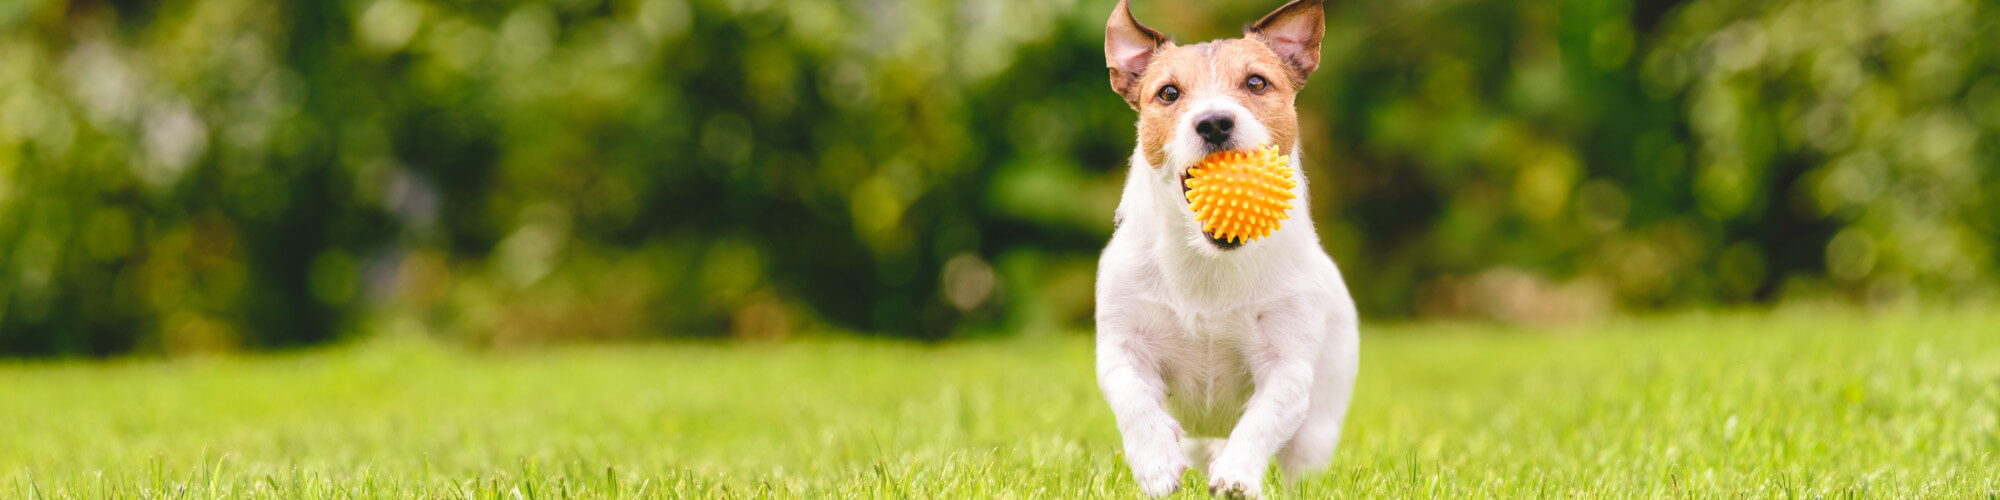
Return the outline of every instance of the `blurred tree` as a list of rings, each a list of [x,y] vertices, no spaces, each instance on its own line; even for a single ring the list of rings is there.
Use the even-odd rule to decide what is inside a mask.
[[[419,0],[105,2],[29,0],[0,8],[0,354],[41,355],[175,352],[310,345],[358,332],[426,332],[494,346],[645,335],[774,337],[820,325],[925,340],[983,331],[1040,331],[1088,324],[1094,256],[1105,240],[1133,139],[1132,116],[1102,81],[1101,36],[1109,1],[543,0],[468,3]],[[1322,234],[1370,316],[1441,314],[1534,321],[1646,308],[1836,296],[1865,301],[1990,295],[1996,254],[1994,151],[2000,113],[1994,6],[1972,1],[1783,0],[1394,2],[1363,0],[1334,7],[1324,66],[1299,99]],[[1134,6],[1141,19],[1189,41],[1228,35],[1280,2],[1156,0]]]

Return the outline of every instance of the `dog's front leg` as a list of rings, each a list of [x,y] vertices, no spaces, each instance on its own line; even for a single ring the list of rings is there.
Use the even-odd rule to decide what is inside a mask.
[[[1155,366],[1142,354],[1134,350],[1136,340],[1127,333],[1099,328],[1098,375],[1100,387],[1112,409],[1122,436],[1126,459],[1142,492],[1153,497],[1165,496],[1179,489],[1183,473],[1189,468],[1189,462],[1178,443],[1184,431],[1164,408],[1165,387]]]
[[[1260,494],[1264,473],[1271,458],[1301,427],[1310,404],[1315,356],[1320,352],[1321,332],[1315,318],[1324,318],[1320,310],[1295,302],[1263,313],[1256,321],[1257,335],[1248,345],[1245,354],[1252,362],[1254,391],[1223,450],[1210,466],[1210,493],[1238,497],[1257,498]]]

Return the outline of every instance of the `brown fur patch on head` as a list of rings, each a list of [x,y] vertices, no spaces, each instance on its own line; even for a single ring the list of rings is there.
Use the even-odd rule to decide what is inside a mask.
[[[1277,54],[1262,40],[1246,37],[1162,49],[1154,55],[1137,83],[1139,122],[1139,142],[1148,162],[1156,169],[1166,165],[1166,144],[1172,140],[1182,115],[1193,100],[1225,95],[1243,105],[1271,132],[1271,140],[1283,154],[1290,155],[1297,138],[1298,128],[1294,97],[1303,83]],[[1177,86],[1181,98],[1172,104],[1159,99],[1160,90],[1169,85]],[[1253,92],[1246,83],[1251,75],[1261,76],[1269,85],[1262,93]]]

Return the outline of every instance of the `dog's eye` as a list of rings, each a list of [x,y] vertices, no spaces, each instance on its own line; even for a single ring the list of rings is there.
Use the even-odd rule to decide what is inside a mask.
[[[1161,88],[1157,95],[1158,98],[1161,102],[1170,104],[1178,100],[1180,96],[1180,92],[1176,85],[1168,85]]]
[[[1252,74],[1246,80],[1245,85],[1250,91],[1256,94],[1260,94],[1264,92],[1268,89],[1268,83],[1262,76]]]

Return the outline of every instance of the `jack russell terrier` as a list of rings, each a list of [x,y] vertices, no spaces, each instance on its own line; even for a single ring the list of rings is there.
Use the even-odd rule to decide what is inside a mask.
[[[1117,227],[1099,262],[1096,296],[1097,375],[1122,435],[1126,459],[1142,492],[1155,497],[1176,492],[1190,464],[1206,472],[1210,494],[1259,497],[1265,472],[1274,454],[1288,479],[1326,469],[1337,443],[1359,365],[1358,314],[1338,268],[1321,247],[1310,216],[1299,151],[1295,96],[1319,63],[1325,13],[1321,0],[1294,0],[1247,28],[1243,37],[1182,46],[1133,18],[1127,0],[1119,0],[1107,23],[1105,50],[1111,85],[1139,115],[1137,143],[1115,218]],[[1203,228],[1187,197],[1189,170],[1212,153],[1249,150],[1273,144],[1299,175],[1288,224],[1260,240],[1220,239]]]

